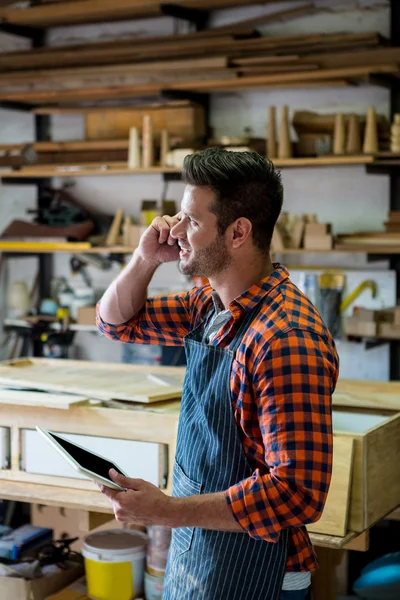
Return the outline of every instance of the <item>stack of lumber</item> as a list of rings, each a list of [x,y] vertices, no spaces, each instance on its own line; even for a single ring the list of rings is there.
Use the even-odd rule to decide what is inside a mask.
[[[165,90],[175,92],[211,92],[255,88],[276,87],[343,86],[366,80],[371,73],[399,77],[400,48],[386,46],[380,36],[374,33],[350,34],[317,34],[271,37],[255,37],[242,22],[242,27],[233,32],[224,27],[209,31],[180,35],[115,41],[63,47],[55,47],[0,54],[0,101],[23,102],[35,105],[54,105],[73,106],[104,101],[117,101],[140,97],[155,97]]]

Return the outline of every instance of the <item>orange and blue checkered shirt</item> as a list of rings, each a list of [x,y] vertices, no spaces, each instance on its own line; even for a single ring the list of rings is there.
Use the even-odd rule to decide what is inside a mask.
[[[290,528],[286,571],[309,571],[317,568],[317,560],[304,525],[317,521],[321,515],[327,496],[332,470],[332,419],[331,400],[338,376],[338,357],[333,339],[316,309],[291,281],[285,267],[275,264],[273,273],[232,301],[229,306],[231,316],[210,343],[221,348],[228,346],[245,314],[262,301],[262,310],[243,338],[233,363],[230,389],[233,412],[245,453],[254,470],[253,475],[225,491],[227,501],[237,521],[250,536],[272,542],[276,541],[282,528]],[[118,325],[106,324],[97,313],[97,323],[101,333],[114,340],[136,343],[182,346],[184,336],[197,326],[213,309],[213,290],[209,285],[176,295],[149,298],[140,312],[128,322]]]

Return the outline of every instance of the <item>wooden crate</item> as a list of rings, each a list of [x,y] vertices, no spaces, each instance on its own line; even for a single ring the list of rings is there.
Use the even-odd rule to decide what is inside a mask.
[[[347,529],[357,532],[362,532],[381,519],[400,504],[400,413],[390,412],[383,409],[370,411],[360,410],[344,411],[335,410],[336,420],[334,428],[337,437],[343,439],[353,439],[353,464],[350,493]]]
[[[86,140],[103,139],[128,139],[130,127],[137,127],[141,131],[144,114],[150,115],[152,119],[153,135],[158,136],[164,128],[169,131],[170,136],[176,136],[185,140],[193,140],[205,136],[206,129],[204,108],[197,104],[183,103],[178,105],[155,106],[157,107],[145,106],[126,108],[96,110],[92,112],[87,112],[85,116],[86,122]]]

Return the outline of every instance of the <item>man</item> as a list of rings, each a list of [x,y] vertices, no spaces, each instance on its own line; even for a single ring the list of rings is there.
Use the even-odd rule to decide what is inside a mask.
[[[280,177],[271,162],[252,152],[231,152],[213,148],[186,157],[182,174],[186,185],[179,215],[158,217],[145,232],[129,264],[104,294],[98,309],[98,327],[109,338],[125,342],[185,345],[187,368],[181,407],[171,499],[149,483],[112,473],[113,480],[129,490],[123,493],[101,488],[113,503],[117,520],[164,525],[173,528],[163,599],[168,600],[298,600],[306,597],[311,573],[318,565],[304,525],[319,520],[329,488],[332,460],[331,400],[338,374],[338,358],[332,338],[313,305],[292,283],[285,268],[271,263],[269,251],[273,230],[282,206],[283,190]],[[210,285],[173,296],[146,299],[146,290],[159,264],[179,259],[179,270],[186,275],[208,277]]]

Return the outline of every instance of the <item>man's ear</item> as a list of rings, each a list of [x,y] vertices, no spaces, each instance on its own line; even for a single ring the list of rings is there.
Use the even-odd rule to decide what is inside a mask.
[[[246,218],[242,217],[235,221],[232,225],[232,248],[240,248],[244,244],[251,234],[252,230],[252,225],[251,221]]]

